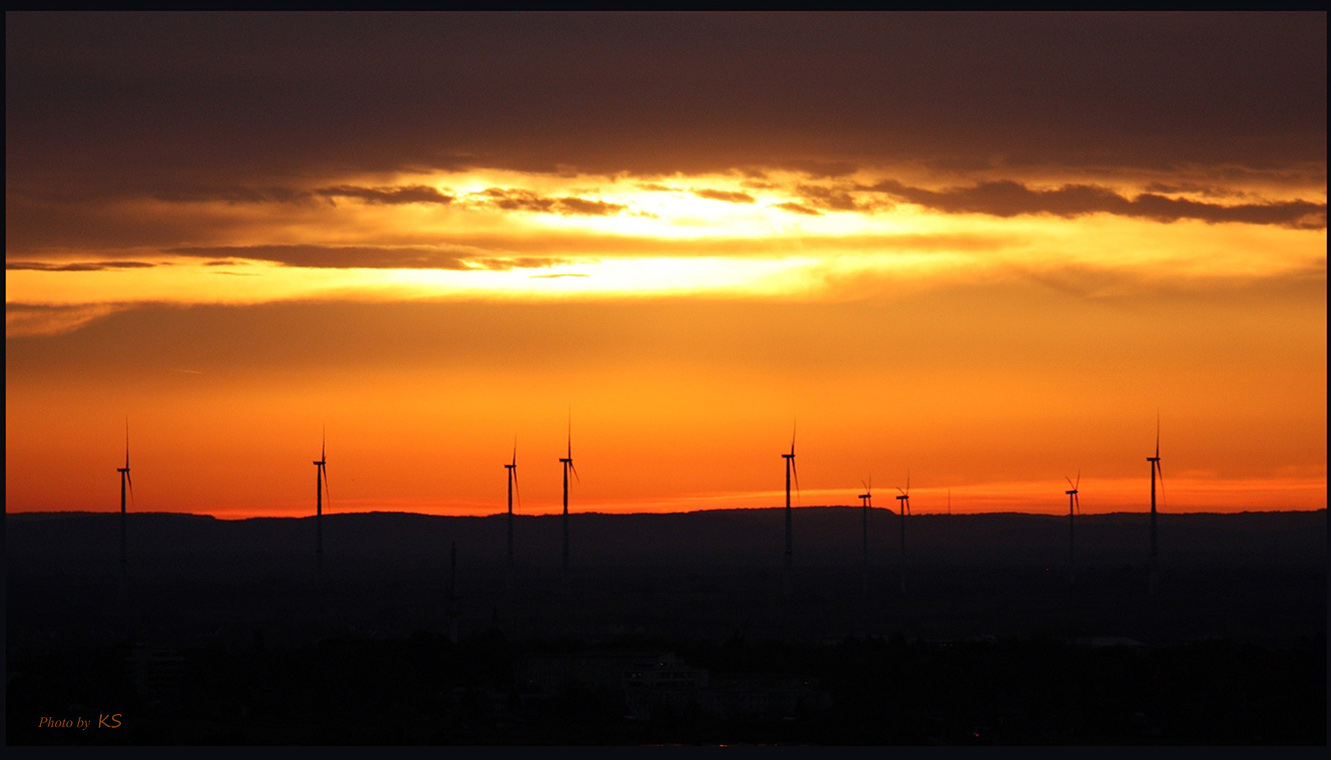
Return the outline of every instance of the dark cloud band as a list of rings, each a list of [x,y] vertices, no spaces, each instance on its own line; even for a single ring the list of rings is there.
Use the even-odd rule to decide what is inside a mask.
[[[894,180],[887,180],[862,189],[946,213],[976,213],[1004,217],[1026,214],[1050,214],[1067,218],[1096,213],[1103,213],[1168,222],[1191,219],[1214,223],[1230,222],[1281,226],[1302,229],[1323,229],[1326,225],[1326,204],[1300,200],[1262,204],[1253,203],[1228,205],[1173,198],[1153,193],[1145,193],[1129,198],[1103,187],[1075,184],[1049,190],[1032,189],[1014,181],[995,181],[937,191],[908,186]]]

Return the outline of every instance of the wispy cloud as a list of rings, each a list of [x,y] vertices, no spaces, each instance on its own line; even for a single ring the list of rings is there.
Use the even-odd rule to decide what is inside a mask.
[[[416,185],[397,187],[362,187],[347,185],[340,185],[333,187],[322,188],[312,191],[317,195],[330,198],[357,198],[368,203],[397,205],[402,204],[432,204],[449,205],[455,200],[454,196],[448,195],[433,186]]]
[[[797,191],[807,205],[833,211],[865,211],[880,207],[882,203],[864,202],[858,201],[844,188],[831,188],[814,185],[798,185]]]
[[[59,335],[77,330],[94,321],[131,307],[125,305],[105,303],[73,306],[49,306],[18,304],[6,304],[6,339],[14,338]]]
[[[813,216],[820,216],[822,212],[816,209],[806,205],[794,202],[783,202],[785,203],[774,204],[774,207],[794,213]]]
[[[756,199],[748,193],[736,191],[726,191],[711,189],[693,190],[695,196],[707,199],[735,203],[750,204],[754,203]]]
[[[560,198],[557,204],[560,213],[582,215],[615,215],[627,209],[626,205],[594,200],[590,200],[573,197]]]
[[[43,262],[21,261],[7,261],[5,266],[7,270],[52,271],[104,271],[110,269],[121,269],[150,268],[158,265],[150,262],[128,261],[112,261],[78,262],[63,264],[55,264]]]
[[[498,271],[514,269],[544,268],[566,264],[568,260],[546,257],[501,257],[479,254],[473,251],[419,246],[392,247],[382,246],[264,245],[248,246],[187,247],[168,249],[168,253],[209,258],[221,256],[272,262],[286,266],[319,268],[426,269],[439,269],[460,271],[481,270]],[[206,266],[232,265],[238,262],[227,260],[206,262]]]
[[[561,197],[544,196],[529,190],[505,188],[490,188],[471,196],[478,205],[486,205],[505,210],[572,215],[602,216],[619,214],[627,209],[626,205],[569,196]]]
[[[1265,203],[1251,203],[1228,205],[1175,198],[1155,193],[1145,193],[1129,198],[1105,187],[1083,184],[1068,184],[1055,189],[1032,189],[1021,183],[1009,180],[982,182],[970,187],[954,187],[939,191],[905,185],[897,180],[886,180],[862,189],[948,213],[976,213],[1005,217],[1027,214],[1050,214],[1067,218],[1095,213],[1104,213],[1169,222],[1192,219],[1213,223],[1231,222],[1282,226],[1299,229],[1324,229],[1326,225],[1326,204],[1301,200]]]

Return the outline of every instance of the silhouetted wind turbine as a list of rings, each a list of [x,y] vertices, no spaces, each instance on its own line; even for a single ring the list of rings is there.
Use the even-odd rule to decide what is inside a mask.
[[[512,462],[504,465],[507,471],[508,489],[507,534],[507,558],[510,571],[514,566],[514,498],[517,487],[516,464],[516,441],[515,439]]]
[[[784,564],[788,572],[793,566],[793,541],[792,518],[791,489],[792,475],[794,478],[796,491],[798,492],[798,478],[795,463],[795,431],[793,427],[790,452],[781,455],[785,460],[786,484],[785,527],[785,543]]]
[[[1075,513],[1080,513],[1078,493],[1080,474],[1079,470],[1075,484],[1071,478],[1064,477],[1072,488],[1065,492],[1069,497],[1069,585],[1075,585]]]
[[[1156,480],[1158,474],[1160,482],[1160,489],[1163,496],[1163,475],[1160,466],[1160,438],[1159,417],[1157,413],[1157,431],[1155,455],[1147,458],[1151,468],[1150,540],[1148,588],[1149,593],[1152,597],[1157,593],[1158,587],[1157,521],[1156,492]]]
[[[316,467],[316,562],[317,582],[320,593],[322,585],[323,555],[322,524],[323,504],[327,487],[326,464],[326,431],[321,438],[321,459],[313,462]]]
[[[119,590],[121,599],[123,603],[127,590],[127,492],[132,499],[132,480],[130,474],[129,438],[128,421],[126,417],[125,467],[117,469],[121,476],[120,513],[120,557]]]
[[[868,594],[869,553],[868,546],[868,536],[869,514],[872,507],[871,480],[871,475],[868,482],[862,481],[865,488],[865,493],[858,495],[862,502],[862,542],[863,564],[863,593]]]
[[[563,466],[563,531],[562,568],[566,577],[569,567],[570,552],[569,547],[569,512],[568,508],[569,486],[569,475],[571,471],[576,480],[580,483],[571,454],[571,414],[570,416],[568,433],[567,456],[559,460]]]
[[[909,500],[910,477],[908,472],[907,482],[905,490],[898,487],[900,494],[896,497],[899,502],[900,535],[901,553],[901,589],[904,593],[906,586],[906,518],[910,511]]]

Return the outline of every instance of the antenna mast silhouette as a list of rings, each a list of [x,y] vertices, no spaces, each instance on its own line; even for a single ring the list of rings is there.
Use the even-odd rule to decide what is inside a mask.
[[[1065,492],[1069,497],[1069,587],[1075,584],[1075,513],[1080,512],[1078,494],[1080,471],[1075,482],[1065,476],[1072,488]]]
[[[507,518],[507,560],[510,571],[514,568],[514,497],[517,487],[516,464],[516,441],[515,439],[512,462],[504,465],[507,471],[508,491]]]
[[[1150,534],[1148,580],[1148,591],[1150,596],[1155,596],[1158,590],[1157,520],[1156,492],[1157,488],[1156,483],[1157,475],[1159,476],[1161,493],[1163,490],[1163,476],[1160,464],[1159,442],[1160,438],[1159,417],[1157,413],[1157,430],[1155,455],[1147,458],[1151,468]]]
[[[559,460],[563,466],[563,531],[562,554],[562,571],[566,580],[569,569],[570,558],[569,541],[569,511],[568,507],[569,491],[569,475],[571,471],[576,480],[580,483],[571,454],[571,413],[570,415],[568,433],[567,453],[566,457]]]
[[[862,502],[862,546],[863,562],[862,581],[863,591],[867,596],[868,590],[869,560],[868,537],[870,511],[872,507],[871,475],[868,482],[862,481],[865,488],[865,493],[858,495]]]
[[[896,497],[899,502],[900,535],[901,557],[901,574],[900,583],[903,594],[906,588],[906,517],[910,513],[909,498],[910,479],[909,471],[905,491],[898,487],[900,494]]]

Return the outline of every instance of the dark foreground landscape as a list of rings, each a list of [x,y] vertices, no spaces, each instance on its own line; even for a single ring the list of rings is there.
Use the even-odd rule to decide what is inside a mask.
[[[8,744],[425,744],[480,745],[805,744],[1326,745],[1326,512],[1160,516],[1158,592],[1149,594],[1147,517],[1136,513],[1078,517],[1075,576],[1070,579],[1067,518],[1015,514],[911,517],[903,565],[897,515],[871,512],[869,572],[863,569],[860,508],[796,509],[793,570],[784,571],[782,510],[740,510],[668,515],[573,515],[570,573],[561,573],[559,517],[517,518],[514,569],[506,567],[505,517],[447,518],[397,514],[339,515],[324,518],[324,572],[317,580],[313,518],[231,521],[167,514],[129,515],[127,585],[120,593],[118,514],[8,515],[6,519],[7,667],[6,731]]]

